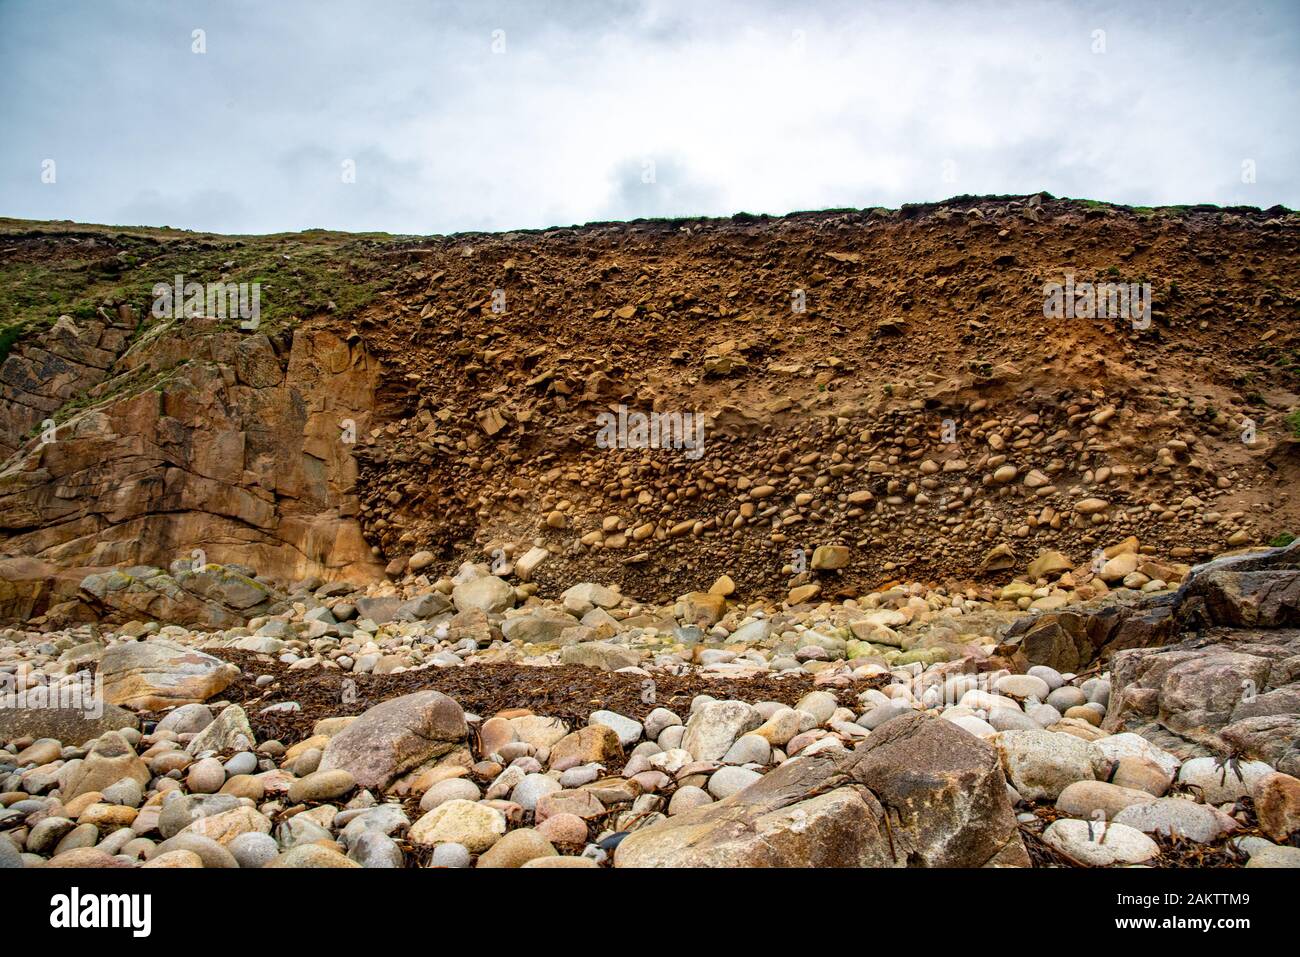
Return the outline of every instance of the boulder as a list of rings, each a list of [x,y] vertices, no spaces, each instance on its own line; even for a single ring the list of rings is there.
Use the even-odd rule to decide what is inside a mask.
[[[118,731],[111,731],[101,736],[95,743],[85,758],[68,777],[63,797],[65,801],[90,792],[100,792],[124,778],[131,778],[144,787],[152,778],[149,768]]]
[[[506,816],[499,810],[486,804],[462,800],[451,800],[440,805],[419,818],[410,828],[408,838],[413,844],[432,845],[443,843],[460,844],[472,853],[480,853],[487,850],[507,832]]]
[[[690,716],[680,745],[698,761],[720,761],[738,738],[763,724],[762,715],[752,706],[741,701],[715,701],[704,703]]]
[[[1048,845],[1082,863],[1091,866],[1108,866],[1118,864],[1134,864],[1146,862],[1159,853],[1158,845],[1144,833],[1126,825],[1113,822],[1101,823],[1071,819],[1059,819],[1048,826],[1043,833],[1043,839]]]
[[[384,788],[402,774],[421,764],[450,752],[467,736],[468,731],[462,710],[456,702],[439,692],[429,690],[390,699],[370,709],[329,740],[318,770],[342,769],[349,771],[360,788]]]
[[[1000,757],[1002,767],[1008,781],[1022,797],[1028,800],[1056,800],[1067,787],[1076,782],[1094,779],[1089,744],[1073,735],[1044,730],[1011,730],[997,733],[991,740]]]
[[[614,860],[617,867],[743,867],[766,866],[831,867],[976,866],[994,863],[1027,864],[995,751],[944,720],[907,714],[884,725],[856,750],[830,749],[789,760],[744,789],[720,801],[689,809],[628,835],[618,847]]]
[[[1111,662],[1112,689],[1102,728],[1109,732],[1136,732],[1165,748],[1186,757],[1220,755],[1236,749],[1246,757],[1263,759],[1278,767],[1300,734],[1300,716],[1294,711],[1293,692],[1300,693],[1300,684],[1280,662],[1300,656],[1300,629],[1242,629],[1157,647],[1118,651]]]
[[[452,600],[457,611],[463,612],[469,609],[478,609],[488,613],[500,613],[514,606],[515,600],[515,592],[513,586],[496,576],[488,575],[455,585],[452,592]]]
[[[25,737],[54,739],[68,745],[77,746],[100,737],[107,732],[138,727],[138,718],[131,712],[116,705],[97,701],[99,713],[94,713],[96,709],[66,708],[34,708],[0,707],[0,741],[7,741]]]
[[[257,744],[255,735],[244,711],[239,705],[229,705],[215,719],[196,734],[187,747],[188,753],[197,755],[205,751],[230,752],[253,751]]]
[[[152,710],[205,701],[226,688],[239,673],[238,668],[210,655],[162,640],[151,640],[143,642],[127,642],[109,647],[100,662],[99,671],[103,678],[103,692],[107,703],[143,710]]]

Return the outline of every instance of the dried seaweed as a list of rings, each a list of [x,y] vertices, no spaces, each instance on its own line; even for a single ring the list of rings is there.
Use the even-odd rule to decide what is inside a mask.
[[[289,745],[308,737],[320,718],[358,714],[390,698],[432,688],[450,696],[466,710],[486,718],[502,710],[525,708],[536,714],[560,718],[579,727],[593,710],[608,709],[641,721],[658,706],[686,716],[695,695],[706,694],[755,702],[769,700],[791,705],[816,687],[811,675],[762,675],[751,678],[706,677],[697,672],[684,675],[654,674],[652,687],[643,675],[608,672],[577,665],[543,667],[504,663],[473,664],[462,668],[428,668],[387,675],[356,674],[321,668],[295,671],[268,656],[232,649],[207,650],[241,668],[242,673],[223,694],[223,699],[242,705],[259,740],[275,739]],[[888,674],[860,680],[845,688],[825,687],[841,704],[858,710],[857,695],[888,682]],[[266,706],[295,701],[302,710],[262,713]],[[259,675],[270,675],[273,681],[261,689],[254,684]]]

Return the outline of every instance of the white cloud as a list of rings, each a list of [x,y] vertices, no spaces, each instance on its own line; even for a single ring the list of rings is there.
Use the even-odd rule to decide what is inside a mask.
[[[1295,127],[1300,14],[1293,3],[1071,4],[916,3],[632,2],[541,3],[159,2],[14,0],[0,5],[0,214],[253,232],[322,227],[418,232],[532,227],[644,215],[726,214],[933,200],[960,193],[1050,192],[1140,204],[1212,202],[1295,206],[1300,198],[1300,134]],[[40,162],[58,160],[58,184],[40,183]],[[206,30],[207,54],[189,51],[194,28]],[[338,171],[346,158],[356,161],[356,183],[343,183]],[[1256,160],[1258,182],[1240,182],[1243,159]],[[1106,53],[1093,53],[1093,30],[1105,30]],[[647,161],[654,163],[655,183],[640,182]],[[496,30],[504,31],[505,52],[492,52]]]

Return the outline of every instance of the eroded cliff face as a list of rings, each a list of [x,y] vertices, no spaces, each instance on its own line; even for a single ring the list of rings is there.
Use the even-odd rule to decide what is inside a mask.
[[[1300,533],[1300,215],[1284,209],[1135,209],[1040,196],[957,199],[903,209],[600,224],[517,233],[403,237],[308,233],[249,238],[0,220],[0,350],[24,322],[0,375],[0,618],[29,617],[74,594],[88,571],[202,559],[245,566],[282,585],[304,576],[360,582],[387,576],[451,576],[464,561],[522,566],[543,595],[595,580],[647,601],[668,601],[725,579],[743,601],[852,598],[901,580],[968,586],[1049,555],[1058,568],[1088,567],[1102,550],[1137,541],[1141,557],[1187,562]],[[151,286],[180,273],[199,281],[261,281],[265,318],[254,332],[211,319],[160,320],[150,315]],[[678,421],[690,446],[604,432],[601,423],[655,414]],[[1141,290],[1142,320],[1101,310],[1091,284]],[[1048,289],[1057,287],[1061,316],[1048,310]]]
[[[0,617],[24,617],[73,595],[85,574],[113,566],[168,565],[198,559],[251,566],[264,576],[284,582],[312,575],[332,580],[368,581],[382,572],[359,530],[351,440],[369,429],[378,365],[360,342],[323,329],[300,328],[271,337],[200,319],[154,326],[140,339],[126,308],[109,324],[62,321],[46,335],[24,343],[4,364],[6,406],[0,447],[13,449],[0,470]],[[50,430],[39,424],[72,396],[81,395],[85,405]]]

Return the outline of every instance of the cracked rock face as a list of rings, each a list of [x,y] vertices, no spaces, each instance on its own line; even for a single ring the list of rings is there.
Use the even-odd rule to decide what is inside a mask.
[[[1103,728],[1109,732],[1135,731],[1184,758],[1232,752],[1262,760],[1292,775],[1300,768],[1300,631],[1291,625],[1300,620],[1300,547],[1300,543],[1263,553],[1222,559],[1196,568],[1172,601],[1172,619],[1184,639],[1161,647],[1121,650],[1112,659],[1112,692]]]
[[[0,583],[0,618],[26,616],[77,597],[76,582],[109,566],[152,565],[164,568],[199,551],[206,561],[243,563],[276,580],[288,581],[311,574],[366,582],[382,573],[357,524],[356,465],[341,430],[364,431],[373,407],[376,366],[363,348],[324,331],[297,330],[278,339],[204,326],[205,320],[189,320],[185,328],[158,335],[114,358],[106,376],[81,375],[68,388],[80,394],[98,382],[99,397],[91,409],[58,427],[51,441],[21,438],[32,425],[16,411],[0,422],[0,439],[16,446],[0,468]],[[4,364],[4,388],[36,402],[41,380],[18,374],[32,362],[25,351]],[[140,388],[139,382],[157,380],[156,388]]]

